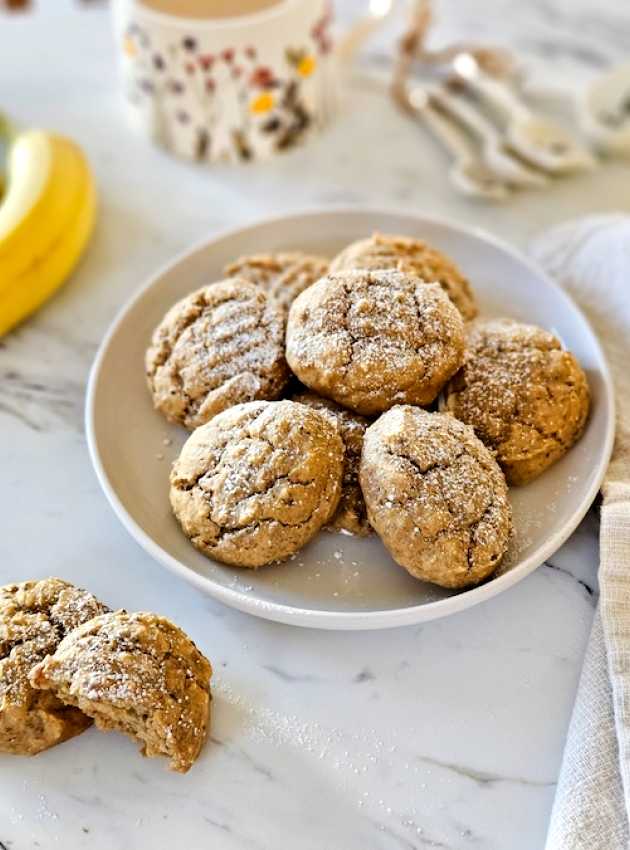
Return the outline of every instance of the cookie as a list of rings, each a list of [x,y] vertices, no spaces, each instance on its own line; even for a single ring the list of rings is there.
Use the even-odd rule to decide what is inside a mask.
[[[445,389],[440,408],[472,426],[480,439],[493,450],[510,484],[524,484],[534,479],[563,456],[581,435],[588,417],[590,397],[586,375],[571,352],[563,350],[560,342],[554,335],[536,326],[522,324],[506,318],[472,322],[467,335],[464,365]]]
[[[279,304],[287,314],[291,304],[298,295],[327,272],[329,261],[322,257],[295,252],[288,253],[260,254],[241,257],[223,269],[227,277],[239,277],[263,288],[277,304]]]
[[[343,408],[334,402],[309,391],[301,391],[292,396],[293,401],[309,406],[331,417],[337,426],[345,448],[345,455],[342,485],[342,493],[338,508],[327,527],[328,530],[347,532],[355,535],[366,536],[373,532],[368,522],[366,509],[358,478],[359,467],[365,431],[370,423],[368,419]]]
[[[169,421],[181,424],[191,430],[233,405],[256,399],[274,399],[280,396],[289,377],[284,351],[285,320],[282,309],[259,288],[244,280],[234,279],[219,282],[202,288],[181,300],[171,308],[155,331],[146,356],[146,374],[154,405]]]
[[[94,618],[64,638],[55,651],[32,670],[30,680],[34,687],[53,694],[68,705],[74,706],[93,719],[98,729],[120,731],[141,742],[143,754],[150,757],[162,755],[169,758],[171,770],[187,772],[198,756],[205,740],[210,706],[209,682],[212,672],[210,664],[183,631],[164,618],[151,613],[128,613],[122,610]]]
[[[414,275],[429,283],[438,282],[465,320],[474,318],[478,311],[473,291],[468,281],[462,274],[452,260],[436,249],[420,240],[402,236],[377,234],[371,237],[357,241],[349,245],[331,261],[330,270],[335,272],[349,269],[394,269]]]
[[[445,414],[427,412],[411,406],[396,406],[383,415],[367,429],[360,469],[360,479],[370,521],[394,559],[414,577],[448,588],[461,588],[477,584],[495,571],[507,549],[511,526],[511,512],[505,479],[497,463],[470,427]]]
[[[0,588],[0,752],[27,755],[33,755],[81,733],[91,722],[87,716],[75,708],[67,706],[52,694],[38,691],[31,687],[28,677],[34,666],[53,651],[71,630],[108,609],[92,595],[56,577],[7,585]]]
[[[285,399],[278,402],[253,402],[230,408],[193,433],[186,442],[172,469],[170,496],[172,508],[187,537],[205,555],[231,565],[254,568],[286,559],[309,541],[333,516],[339,503],[344,460],[344,446],[335,426],[322,413]]]
[[[328,274],[303,292],[292,305],[287,326],[287,360],[294,373],[309,388],[363,415],[377,414],[397,403],[424,405],[432,402],[444,384],[462,364],[464,341],[464,326],[460,314],[437,284],[426,284],[416,278],[394,270],[361,271],[355,270]]]

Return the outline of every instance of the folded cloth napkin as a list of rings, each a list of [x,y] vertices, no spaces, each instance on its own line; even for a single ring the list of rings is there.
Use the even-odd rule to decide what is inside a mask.
[[[602,489],[599,580],[600,598],[588,646],[568,735],[545,850],[627,850],[630,845],[630,426],[630,215],[595,216],[566,223],[537,238],[530,249],[535,260],[575,298],[590,320],[605,348],[615,383],[617,414],[615,447]]]

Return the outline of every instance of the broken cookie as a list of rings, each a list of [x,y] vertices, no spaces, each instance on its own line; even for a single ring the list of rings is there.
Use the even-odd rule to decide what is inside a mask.
[[[57,577],[7,585],[0,588],[0,752],[27,755],[33,755],[81,733],[91,724],[90,718],[76,708],[65,704],[52,693],[35,690],[29,682],[29,675],[36,664],[55,651],[60,642],[77,626],[109,610],[92,595]]]
[[[50,656],[34,667],[30,675],[30,683],[43,693],[48,693],[94,720],[98,729],[120,731],[141,742],[143,754],[150,757],[162,755],[169,758],[171,770],[187,772],[198,756],[205,740],[209,718],[210,701],[209,684],[212,671],[208,661],[183,631],[166,619],[155,614],[142,612],[130,614],[121,610],[94,618],[68,635]]]

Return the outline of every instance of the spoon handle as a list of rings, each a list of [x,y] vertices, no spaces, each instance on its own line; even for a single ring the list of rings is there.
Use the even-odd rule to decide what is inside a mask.
[[[473,105],[442,87],[433,86],[427,92],[432,101],[436,103],[467,131],[479,140],[479,157],[489,169],[508,182],[518,187],[538,187],[546,185],[547,180],[544,175],[521,163],[509,153],[505,146],[503,137],[492,123]]]
[[[432,105],[428,98],[424,105],[415,107],[417,115],[421,118],[458,162],[462,162],[470,158],[471,154],[470,147],[463,137],[446,116]]]
[[[435,102],[446,112],[460,122],[482,141],[500,143],[501,137],[496,127],[477,110],[457,96],[453,95],[443,88],[435,86],[430,89],[428,93],[430,98]]]
[[[499,175],[473,151],[462,133],[444,114],[427,100],[421,108],[416,107],[416,112],[433,134],[452,155],[453,160],[449,173],[450,180],[457,189],[467,195],[495,201],[505,200],[509,193],[508,188],[500,179]]]
[[[396,6],[397,0],[371,0],[368,9],[368,13],[357,21],[338,41],[336,51],[336,58],[341,65],[349,65],[366,41],[383,26],[386,21],[392,14]]]
[[[465,63],[456,59],[453,64],[456,74],[461,79],[488,104],[501,114],[502,118],[507,121],[527,121],[531,116],[530,110],[526,106],[513,92],[508,86],[491,78],[479,70],[475,63]]]
[[[391,88],[392,95],[403,111],[417,119],[421,119],[437,140],[454,156],[449,172],[450,180],[459,190],[468,195],[481,197],[487,200],[504,200],[509,194],[508,187],[491,168],[484,163],[477,153],[473,153],[469,142],[462,131],[458,129],[446,115],[432,104],[426,91],[420,85],[410,89],[401,78],[396,78]]]

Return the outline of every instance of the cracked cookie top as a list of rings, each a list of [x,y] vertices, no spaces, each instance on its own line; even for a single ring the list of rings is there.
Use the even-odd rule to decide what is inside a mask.
[[[291,368],[304,384],[320,394],[364,415],[377,414],[397,403],[424,405],[432,402],[444,384],[461,365],[464,342],[463,322],[461,316],[437,284],[427,284],[415,277],[393,270],[332,272],[304,291],[292,305],[287,326],[287,359]]]
[[[472,428],[445,414],[427,412],[412,406],[396,406],[379,418],[366,432],[360,471],[360,480],[367,506],[369,519],[395,560],[413,576],[449,588],[461,588],[479,583],[496,569],[507,549],[511,526],[511,514],[505,479],[493,456],[475,435]]]
[[[256,567],[285,559],[302,547],[333,516],[340,498],[345,449],[336,427],[326,416],[301,404],[286,400],[277,402],[253,402],[230,408],[193,433],[186,442],[172,470],[170,495],[172,508],[186,535],[197,548],[208,556],[235,566]]]
[[[49,656],[31,672],[31,680],[36,688],[51,690],[66,702],[78,707],[93,719],[101,730],[116,729],[140,740],[146,756],[165,755],[170,757],[172,770],[186,772],[198,756],[205,738],[209,714],[209,682],[212,670],[208,661],[184,632],[165,618],[152,613],[131,613],[121,610],[97,617],[74,631],[60,643],[53,655]]]
[[[510,484],[522,484],[532,480],[567,452],[582,433],[589,411],[589,390],[585,374],[574,356],[563,349],[557,337],[541,328],[507,319],[475,321],[469,326],[466,344],[464,365],[446,387],[440,408],[474,427],[478,437],[495,452]]]
[[[58,578],[48,578],[0,587],[0,751],[34,754],[82,731],[90,721],[75,709],[70,710],[51,695],[34,691],[27,679],[32,668],[48,654],[54,652],[58,644],[70,631],[86,621],[108,610],[93,595]]]
[[[30,688],[25,677],[30,667],[54,649],[67,633],[89,619],[108,610],[91,594],[57,577],[7,585],[0,588],[0,664],[2,668],[0,679],[0,695],[11,693],[14,698],[22,698],[28,700]]]
[[[224,268],[227,277],[239,277],[263,288],[278,305],[287,313],[294,299],[311,284],[327,273],[329,262],[326,258],[295,252],[259,254],[241,257]]]
[[[341,497],[338,508],[329,524],[328,529],[333,531],[338,530],[362,536],[366,536],[373,532],[367,518],[366,509],[358,478],[364,435],[370,421],[366,418],[343,408],[335,402],[308,391],[302,391],[291,396],[292,400],[316,409],[331,417],[337,426],[345,448],[345,455]]]
[[[330,271],[337,271],[360,268],[367,269],[395,269],[414,275],[427,282],[439,284],[466,321],[475,317],[478,311],[473,292],[469,282],[461,273],[452,260],[426,242],[408,237],[375,233],[369,238],[356,241],[348,246],[330,262]]]
[[[145,361],[147,379],[155,407],[171,422],[178,423],[192,430],[232,405],[256,399],[274,399],[280,396],[289,376],[284,354],[284,336],[285,324],[283,311],[263,290],[244,280],[234,279],[218,282],[202,288],[181,300],[171,308],[155,331]]]

